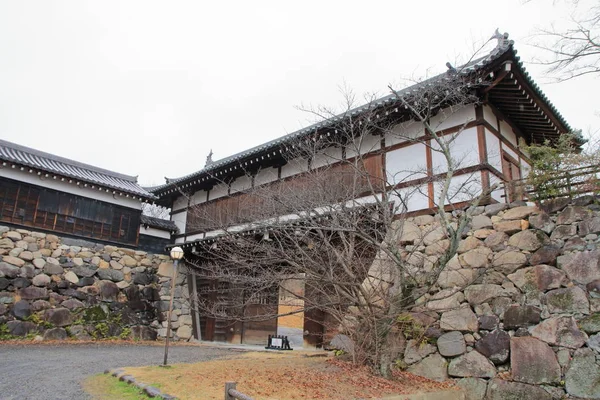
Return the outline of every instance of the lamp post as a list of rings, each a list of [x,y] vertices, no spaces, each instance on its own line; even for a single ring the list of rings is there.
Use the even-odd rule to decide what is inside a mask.
[[[166,335],[165,347],[164,356],[163,367],[167,367],[168,351],[169,343],[171,331],[171,321],[173,305],[175,283],[177,274],[177,269],[178,261],[184,257],[184,253],[181,247],[173,247],[170,252],[170,256],[173,260],[173,271],[171,283],[170,298],[168,314],[167,330]]]

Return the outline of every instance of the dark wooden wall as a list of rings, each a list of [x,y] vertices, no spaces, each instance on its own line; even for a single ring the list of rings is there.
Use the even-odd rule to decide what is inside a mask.
[[[0,221],[13,224],[39,228],[44,230],[130,245],[137,245],[141,211],[87,198],[0,177]]]

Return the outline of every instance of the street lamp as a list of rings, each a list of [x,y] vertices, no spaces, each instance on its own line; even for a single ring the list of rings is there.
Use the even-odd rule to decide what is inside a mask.
[[[177,269],[178,261],[184,257],[184,253],[181,247],[173,247],[170,252],[170,256],[173,260],[173,271],[171,283],[170,297],[166,337],[165,346],[163,367],[167,367],[168,350],[171,331],[171,321],[173,305],[175,283],[177,274]]]

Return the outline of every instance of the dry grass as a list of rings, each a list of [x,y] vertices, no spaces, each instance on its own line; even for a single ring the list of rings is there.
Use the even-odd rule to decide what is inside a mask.
[[[388,395],[406,394],[452,388],[450,383],[438,383],[403,372],[395,373],[395,380],[387,380],[371,375],[366,368],[354,367],[351,364],[330,358],[316,357],[306,357],[301,354],[286,353],[282,354],[274,353],[257,352],[241,354],[236,357],[192,364],[175,364],[169,369],[154,367],[127,368],[126,372],[135,376],[136,380],[160,386],[162,391],[184,400],[199,399],[222,399],[225,381],[235,381],[239,390],[257,399],[354,399],[379,398]]]

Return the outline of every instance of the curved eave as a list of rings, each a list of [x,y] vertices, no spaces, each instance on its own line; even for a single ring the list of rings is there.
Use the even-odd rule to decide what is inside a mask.
[[[117,195],[148,202],[155,201],[159,198],[152,193],[147,193],[132,189],[127,189],[117,185],[109,184],[105,182],[100,183],[93,179],[87,179],[75,174],[62,173],[58,173],[50,170],[42,169],[31,163],[23,162],[18,162],[4,157],[0,157],[0,168],[5,168],[18,169],[24,172],[28,172],[44,178],[65,182],[92,189],[96,189],[100,192],[112,193],[113,195]]]

